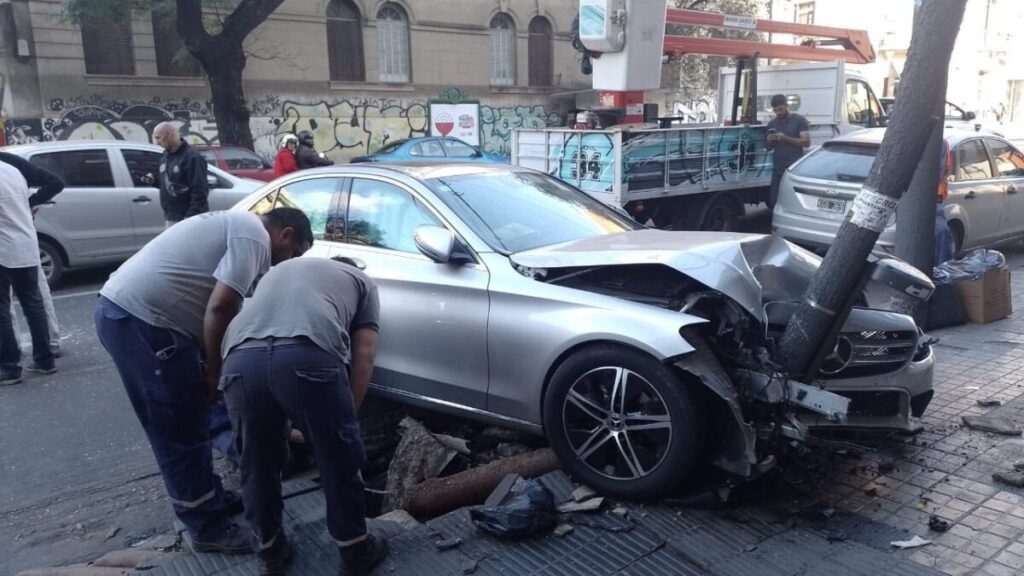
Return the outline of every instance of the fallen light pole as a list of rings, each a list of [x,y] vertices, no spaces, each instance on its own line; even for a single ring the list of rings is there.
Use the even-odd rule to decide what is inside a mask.
[[[820,348],[817,344],[828,338],[836,319],[845,315],[853,303],[853,296],[861,282],[869,256],[880,234],[895,212],[901,195],[910,185],[914,172],[920,161],[933,126],[929,119],[934,112],[933,100],[946,76],[951,54],[965,9],[966,0],[930,0],[921,4],[915,16],[914,30],[901,84],[901,93],[895,104],[893,117],[867,179],[857,196],[849,216],[845,220],[803,300],[789,322],[779,344],[779,356],[787,372],[794,378],[812,380],[816,374],[808,373]]]

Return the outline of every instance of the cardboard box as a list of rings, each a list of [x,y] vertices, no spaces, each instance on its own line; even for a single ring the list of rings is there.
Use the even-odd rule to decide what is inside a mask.
[[[956,288],[968,320],[973,323],[986,324],[1007,317],[1012,313],[1012,308],[1010,286],[1010,275],[1007,268],[1003,267],[985,273],[980,279],[972,281],[956,283]]]

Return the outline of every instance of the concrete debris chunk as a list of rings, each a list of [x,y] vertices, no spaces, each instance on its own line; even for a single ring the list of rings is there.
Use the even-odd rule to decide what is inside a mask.
[[[456,537],[454,538],[445,538],[433,541],[433,544],[436,549],[440,551],[448,550],[456,547],[462,544],[463,540],[460,538]]]
[[[628,517],[629,513],[629,509],[623,506],[618,506],[612,510],[612,513],[619,516],[624,518]]]
[[[964,415],[962,419],[965,425],[974,430],[996,434],[1011,436],[1019,436],[1024,433],[1024,429],[1007,419],[993,416]]]
[[[180,536],[176,534],[167,534],[154,537],[132,545],[132,548],[139,548],[149,550],[165,551],[177,548],[181,542]]]
[[[459,452],[457,448],[442,441],[419,422],[407,416],[398,424],[402,430],[402,438],[394,453],[387,475],[386,491],[382,511],[386,512],[403,507],[407,492],[413,487],[429,479],[437,478]]]
[[[1016,472],[1000,471],[993,474],[992,478],[997,481],[1019,488],[1024,488],[1024,474]]]
[[[900,549],[911,549],[921,547],[932,544],[932,540],[928,540],[916,535],[915,535],[910,540],[902,541],[894,541],[889,543],[893,546]]]
[[[1017,461],[1019,462],[1015,462],[1013,467],[1014,471],[1019,472],[1024,472],[1024,461]]]
[[[506,474],[487,498],[483,506],[488,507],[497,506],[504,502],[512,491],[514,486],[517,485],[522,478],[517,474]]]
[[[559,524],[554,531],[554,535],[560,538],[566,536],[574,531],[574,526],[567,524]]]
[[[574,490],[572,494],[572,500],[575,502],[580,502],[588,500],[596,496],[596,492],[590,487],[585,485],[581,485]]]
[[[104,541],[109,540],[113,538],[119,533],[121,528],[118,526],[114,526],[109,530],[105,536]]]
[[[597,497],[581,502],[567,502],[557,507],[557,512],[562,513],[591,512],[599,510],[602,506],[604,501],[604,497]]]
[[[997,407],[1002,405],[1002,402],[1000,400],[992,399],[978,399],[976,402],[979,407]]]
[[[156,551],[140,549],[129,549],[127,550],[117,550],[109,552],[92,563],[93,566],[119,568],[136,568],[148,562],[160,553]]]
[[[406,511],[401,509],[397,509],[377,517],[376,520],[395,523],[404,529],[407,530],[415,528],[421,524],[411,515]]]
[[[478,561],[474,559],[468,558],[464,558],[461,563],[462,573],[466,575],[474,573],[478,567]]]

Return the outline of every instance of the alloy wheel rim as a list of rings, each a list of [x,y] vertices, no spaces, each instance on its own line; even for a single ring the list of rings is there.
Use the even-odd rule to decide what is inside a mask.
[[[564,433],[577,459],[597,474],[616,480],[636,480],[647,476],[659,467],[669,452],[672,439],[672,423],[666,402],[650,382],[635,372],[619,366],[606,366],[593,369],[580,376],[570,387],[563,403],[563,419]]]

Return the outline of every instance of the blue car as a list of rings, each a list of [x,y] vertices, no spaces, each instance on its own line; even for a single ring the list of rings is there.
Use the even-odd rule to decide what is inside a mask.
[[[388,143],[374,154],[352,158],[351,163],[407,161],[460,162],[509,163],[507,158],[487,153],[458,139],[446,137],[421,137],[417,138],[399,140]]]

